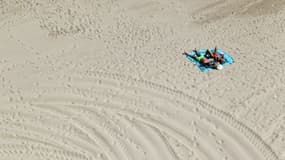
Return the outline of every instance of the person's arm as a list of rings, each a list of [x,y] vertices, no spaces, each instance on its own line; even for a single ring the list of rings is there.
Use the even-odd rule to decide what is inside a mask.
[[[216,45],[214,51],[216,54],[218,50],[217,46]]]
[[[193,51],[196,55],[196,56],[200,56],[201,55],[199,51],[195,48]]]

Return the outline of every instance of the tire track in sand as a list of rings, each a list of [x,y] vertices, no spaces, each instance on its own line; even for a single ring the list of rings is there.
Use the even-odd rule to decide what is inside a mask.
[[[25,104],[29,107],[19,107],[14,109],[17,111],[27,111],[32,114],[44,117],[41,123],[32,122],[33,115],[23,115],[22,119],[18,119],[19,126],[13,126],[8,133],[18,129],[22,126],[26,126],[27,134],[31,139],[39,140],[39,137],[34,136],[37,131],[39,135],[44,134],[34,129],[27,124],[33,124],[35,128],[43,128],[47,126],[51,128],[48,132],[63,138],[56,143],[66,152],[59,156],[72,159],[189,159],[241,159],[257,159],[278,160],[278,158],[271,149],[257,134],[227,113],[219,110],[213,106],[203,101],[185,94],[181,91],[176,90],[157,84],[143,80],[117,74],[92,72],[78,74],[73,77],[68,87],[60,86],[41,88],[35,88],[31,91],[38,93],[38,97],[25,96],[22,101],[14,102],[18,106]],[[1,142],[2,151],[0,154],[4,156],[10,155],[14,152],[23,152],[27,149],[19,147],[4,147],[13,141],[13,137],[11,139]],[[73,131],[67,129],[62,131],[60,127],[48,125],[50,123],[60,123],[67,128],[73,128],[77,130],[77,134],[70,133]],[[10,116],[5,120],[10,123],[17,118]],[[42,154],[42,158],[51,157],[47,154]],[[24,95],[29,95],[30,91],[23,91]],[[33,144],[28,140],[24,142],[30,145]],[[51,141],[51,139],[42,139],[46,141]],[[16,136],[21,136],[21,133],[17,133]],[[42,150],[44,153],[49,151]],[[235,148],[234,152],[231,148]],[[77,155],[85,155],[85,157]]]

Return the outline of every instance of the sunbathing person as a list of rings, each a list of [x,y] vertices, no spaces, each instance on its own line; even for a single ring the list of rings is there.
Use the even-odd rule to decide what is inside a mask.
[[[214,53],[211,52],[211,50],[207,49],[205,56],[207,57],[207,56],[214,59],[214,61],[221,63],[219,64],[224,64],[226,61],[223,54],[219,55],[221,54],[218,54],[217,50],[217,46],[216,48],[215,46]]]
[[[187,52],[185,51],[183,54],[187,56],[189,56],[202,64],[202,65],[207,66],[211,66],[211,62],[208,60],[210,59],[208,59],[203,55],[200,54],[197,50],[198,49],[194,49],[193,52],[195,52],[195,55],[191,55]]]
[[[183,54],[187,56],[189,56],[194,59],[200,63],[204,66],[207,67],[211,67],[217,69],[221,69],[223,68],[221,64],[219,63],[221,62],[210,60],[203,55],[200,54],[197,50],[198,49],[194,49],[193,51],[195,54],[196,55],[191,55],[189,54],[185,51]]]

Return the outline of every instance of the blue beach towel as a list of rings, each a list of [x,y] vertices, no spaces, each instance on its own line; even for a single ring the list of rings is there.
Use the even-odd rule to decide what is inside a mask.
[[[186,56],[189,60],[197,65],[201,72],[208,72],[212,70],[217,70],[211,67],[206,67],[202,65],[202,64],[191,57],[190,56]],[[221,65],[224,67],[234,63],[234,59],[227,53],[224,51],[220,49],[218,49],[218,54],[224,54],[224,57],[226,61],[224,64]],[[206,54],[206,50],[199,50],[199,52],[201,55],[205,55]],[[195,55],[195,52],[191,51],[193,52],[189,53],[191,55]],[[214,52],[214,49],[211,49],[212,52]]]

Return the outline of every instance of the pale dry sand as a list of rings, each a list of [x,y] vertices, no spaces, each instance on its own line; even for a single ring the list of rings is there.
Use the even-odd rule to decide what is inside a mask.
[[[0,136],[0,160],[113,160],[285,160],[285,21],[284,0],[210,0],[206,1],[190,0],[57,0],[0,0],[0,7]],[[236,63],[220,71],[202,73],[180,53],[195,48],[210,48],[216,45],[234,56]]]

